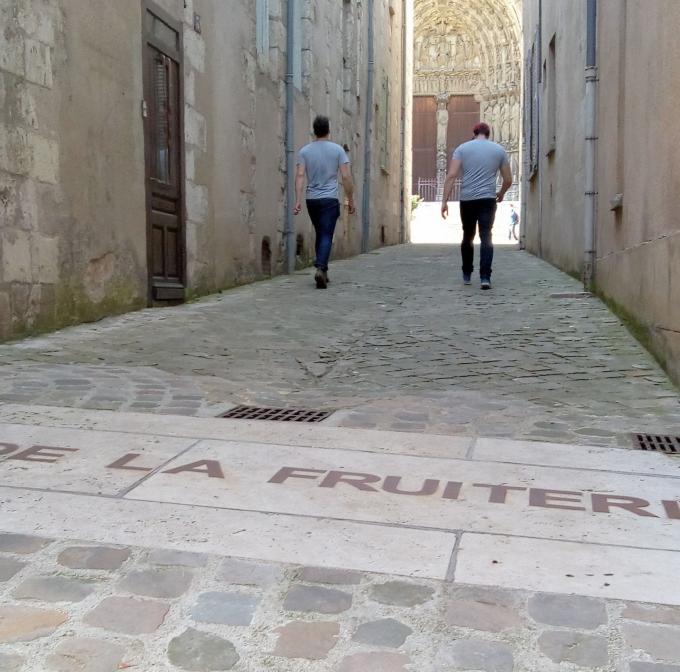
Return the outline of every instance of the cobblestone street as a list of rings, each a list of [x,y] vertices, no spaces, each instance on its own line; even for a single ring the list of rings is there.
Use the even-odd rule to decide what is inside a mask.
[[[203,672],[227,670],[241,672],[680,672],[680,547],[677,458],[632,450],[631,432],[680,434],[680,397],[661,369],[602,303],[581,293],[580,283],[515,248],[499,246],[492,292],[461,285],[455,247],[424,245],[391,248],[331,265],[332,283],[326,293],[314,289],[309,270],[223,293],[187,306],[135,313],[0,347],[0,670],[4,672]],[[329,420],[313,425],[216,419],[230,407],[243,404],[334,410]]]

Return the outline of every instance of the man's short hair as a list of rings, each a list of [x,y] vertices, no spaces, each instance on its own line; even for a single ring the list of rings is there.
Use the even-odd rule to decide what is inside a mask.
[[[318,138],[324,137],[330,135],[330,122],[328,117],[319,115],[314,119],[313,126],[314,135]]]
[[[473,129],[473,133],[475,137],[480,135],[484,135],[485,137],[489,138],[491,134],[491,130],[489,125],[483,122],[482,122],[475,125]]]

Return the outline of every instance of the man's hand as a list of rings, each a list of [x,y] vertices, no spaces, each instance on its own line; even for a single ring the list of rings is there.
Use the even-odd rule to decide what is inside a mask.
[[[356,207],[353,198],[349,198],[348,201],[348,210],[350,215],[354,215],[356,212]]]
[[[447,219],[449,212],[448,206],[448,202],[443,202],[442,204],[441,211],[441,215],[443,219]]]
[[[498,193],[496,199],[497,203],[502,203],[504,200],[505,192],[501,191],[499,192]]]
[[[302,207],[300,202],[296,202],[296,203],[293,209],[293,214],[296,216],[300,214]]]

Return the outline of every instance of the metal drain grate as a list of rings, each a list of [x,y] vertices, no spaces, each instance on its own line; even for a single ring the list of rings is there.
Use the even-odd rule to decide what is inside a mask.
[[[588,292],[557,292],[549,295],[549,298],[554,299],[580,299],[591,298],[592,294]]]
[[[667,436],[663,435],[637,434],[632,434],[635,448],[642,450],[654,452],[659,452],[672,455],[680,455],[680,437]]]
[[[219,417],[231,419],[266,420],[270,421],[291,422],[318,423],[323,421],[331,415],[332,411],[305,410],[303,409],[289,409],[258,407],[241,405],[232,409]]]

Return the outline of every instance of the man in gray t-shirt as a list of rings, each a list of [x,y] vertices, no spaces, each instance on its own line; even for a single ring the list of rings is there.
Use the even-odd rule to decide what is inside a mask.
[[[314,121],[314,129],[315,141],[307,145],[300,150],[298,157],[296,179],[296,201],[293,214],[298,215],[301,211],[302,192],[305,180],[307,181],[306,202],[308,212],[316,233],[315,281],[317,288],[326,289],[328,282],[328,267],[336,224],[340,214],[339,193],[339,179],[341,179],[348,204],[350,214],[354,214],[353,183],[349,166],[349,159],[343,147],[330,141],[330,123],[327,117],[319,116]]]
[[[491,130],[487,124],[481,123],[474,127],[474,140],[462,144],[454,151],[445,184],[442,207],[442,217],[446,218],[448,214],[448,200],[457,179],[461,177],[460,213],[463,226],[463,239],[461,246],[463,280],[466,285],[471,284],[471,276],[474,269],[474,239],[478,226],[481,243],[480,266],[481,289],[486,290],[491,289],[491,279],[493,255],[492,231],[498,202],[502,202],[508,189],[512,184],[512,175],[506,151],[502,146],[489,140]],[[500,171],[503,178],[501,190],[497,193],[497,178]]]

